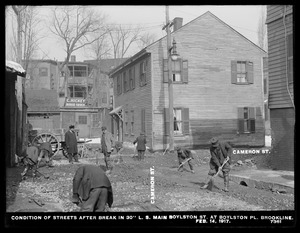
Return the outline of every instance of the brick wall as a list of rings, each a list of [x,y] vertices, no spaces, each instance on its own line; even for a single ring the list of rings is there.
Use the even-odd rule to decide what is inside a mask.
[[[295,114],[294,109],[290,108],[285,108],[283,109],[271,109],[270,112],[271,121],[272,139],[271,163],[272,169],[283,170],[294,170],[294,134]]]

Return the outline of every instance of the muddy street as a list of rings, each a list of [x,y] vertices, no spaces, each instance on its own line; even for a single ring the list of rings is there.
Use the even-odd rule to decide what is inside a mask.
[[[278,193],[270,191],[247,187],[230,181],[229,193],[222,191],[223,185],[223,180],[220,176],[215,179],[215,185],[212,191],[199,189],[204,183],[208,169],[209,154],[207,150],[198,150],[194,160],[194,165],[195,174],[191,173],[187,164],[184,167],[183,173],[178,171],[178,160],[175,154],[166,154],[163,156],[161,152],[152,153],[147,153],[144,161],[138,161],[129,153],[124,153],[123,158],[123,162],[118,164],[114,163],[113,173],[109,175],[113,188],[114,200],[112,207],[107,211],[114,212],[143,211],[199,211],[246,210],[250,211],[263,210],[294,210],[294,195],[286,193]],[[70,201],[72,190],[72,180],[77,168],[83,164],[97,164],[97,159],[95,153],[91,153],[86,157],[80,159],[80,163],[69,164],[67,159],[62,156],[58,156],[53,161],[55,166],[51,168],[43,167],[39,169],[42,174],[51,176],[48,180],[41,176],[34,179],[29,176],[27,180],[20,181],[23,167],[14,168],[7,172],[7,212],[26,212],[30,211],[45,212],[78,212],[80,208]],[[98,157],[98,165],[104,167],[103,155],[101,153]],[[111,155],[114,161],[115,156]]]

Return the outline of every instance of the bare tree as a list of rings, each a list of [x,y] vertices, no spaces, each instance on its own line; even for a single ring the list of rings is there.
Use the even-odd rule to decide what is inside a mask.
[[[63,81],[61,91],[65,88],[66,80],[68,79],[69,73],[67,68],[71,54],[75,51],[93,43],[103,36],[106,32],[104,25],[105,17],[86,6],[60,6],[54,8],[52,12],[53,16],[53,20],[50,27],[51,32],[64,42],[65,46],[66,58],[59,67],[60,71],[64,71],[66,75]]]
[[[110,55],[111,47],[109,43],[107,34],[106,34],[99,38],[92,44],[91,45],[89,49],[91,51],[92,55],[95,59],[99,61],[100,60],[104,58],[106,58]]]
[[[260,47],[266,51],[267,51],[267,34],[266,17],[266,6],[262,6],[261,9],[260,16],[258,24],[257,32],[258,38],[258,43]]]
[[[21,24],[22,32],[22,64],[25,70],[27,70],[29,63],[29,62],[33,57],[38,48],[39,40],[43,37],[40,37],[38,31],[37,27],[39,22],[39,18],[38,20],[37,15],[38,12],[36,7],[34,6],[25,6],[21,12],[20,12],[22,20],[21,19],[22,26]],[[18,56],[18,50],[17,52],[18,45],[18,41],[16,33],[15,32],[14,25],[12,22],[12,28],[13,28],[12,32],[13,36],[11,42],[11,47],[15,56]]]
[[[152,34],[148,32],[144,33],[146,34],[141,35],[138,41],[137,42],[139,49],[142,49],[153,43],[156,39],[156,35],[154,34]]]
[[[125,55],[133,43],[139,40],[141,28],[139,27],[136,28],[128,27],[127,28],[121,25],[114,25],[109,32],[110,37],[113,50],[113,55],[114,59],[119,58],[124,58]]]

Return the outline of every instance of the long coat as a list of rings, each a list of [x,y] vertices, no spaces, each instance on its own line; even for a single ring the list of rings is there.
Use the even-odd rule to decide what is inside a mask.
[[[108,197],[107,202],[110,208],[113,202],[113,196],[112,187],[110,181],[103,170],[99,167],[94,165],[85,165],[78,168],[73,179],[73,194],[76,193],[82,198],[82,200],[86,201],[89,197],[90,190],[94,188],[105,187],[108,189]]]
[[[219,146],[217,147],[210,146],[210,151],[211,155],[210,164],[215,165],[219,167],[222,165],[226,157],[229,156],[229,165],[231,162],[231,156],[232,148],[227,142],[223,141],[219,141]]]
[[[70,130],[65,133],[65,141],[68,154],[69,153],[78,153],[77,142],[77,138],[75,132],[73,132]]]
[[[115,145],[114,146],[115,142],[114,138],[110,132],[106,131],[105,133],[102,133],[101,138],[101,145],[102,149],[101,147],[102,151],[105,147],[106,145],[106,149],[109,153],[111,150]],[[104,137],[105,145],[102,145],[102,137]]]
[[[135,148],[139,151],[140,150],[145,151],[146,149],[146,142],[147,144],[146,137],[143,135],[139,135],[141,136],[138,136],[134,142],[133,143],[133,144],[137,143],[137,147]]]

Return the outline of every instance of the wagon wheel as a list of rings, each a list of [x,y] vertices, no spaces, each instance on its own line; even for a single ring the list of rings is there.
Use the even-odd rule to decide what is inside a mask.
[[[55,156],[58,153],[59,149],[59,142],[57,138],[53,135],[50,133],[40,133],[42,134],[38,134],[33,140],[32,143],[37,143],[35,144],[39,145],[44,142],[48,142],[51,143],[52,151],[53,152],[51,157]]]

